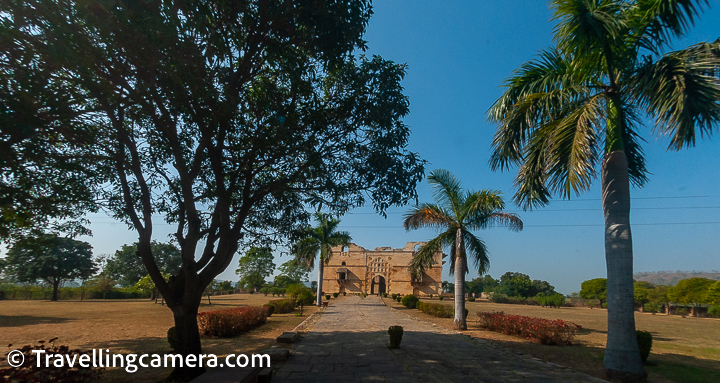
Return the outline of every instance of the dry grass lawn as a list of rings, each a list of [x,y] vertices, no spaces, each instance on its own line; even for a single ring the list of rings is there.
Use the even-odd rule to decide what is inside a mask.
[[[88,350],[95,348],[109,349],[113,353],[172,353],[166,338],[167,329],[174,325],[171,311],[166,307],[148,300],[98,300],[50,302],[46,301],[7,301],[0,301],[0,345],[14,344],[12,349],[58,336],[57,344],[66,344],[73,348]],[[306,306],[303,317],[298,317],[293,313],[272,315],[267,323],[245,334],[229,339],[202,339],[203,352],[221,357],[233,353],[257,353],[272,346],[281,332],[291,330],[316,310],[315,306]],[[260,294],[241,294],[211,297],[212,305],[206,304],[208,299],[204,299],[199,311],[206,311],[250,305],[262,305],[274,298]],[[136,381],[141,382],[158,382],[169,374],[171,369],[142,368],[130,375],[121,369],[109,369],[103,375],[103,381],[110,382]],[[0,352],[3,356],[9,349]]]
[[[469,311],[468,322],[468,333],[476,337],[490,340],[503,346],[546,361],[570,367],[600,378],[605,378],[602,362],[607,332],[607,311],[602,309],[574,308],[543,308],[539,306],[500,304],[476,301],[465,303]],[[720,319],[680,317],[637,312],[635,316],[637,329],[649,331],[653,334],[653,346],[649,360],[651,365],[646,367],[651,382],[720,382]],[[476,321],[478,311],[501,311],[510,314],[565,320],[580,324],[584,329],[579,332],[574,346],[546,346],[530,342],[523,339],[483,330],[478,327]],[[453,319],[449,318],[435,318],[414,309],[405,309],[398,302],[385,298],[387,305],[419,318],[447,328],[452,328]],[[436,298],[423,301],[453,305],[453,300],[440,301]]]

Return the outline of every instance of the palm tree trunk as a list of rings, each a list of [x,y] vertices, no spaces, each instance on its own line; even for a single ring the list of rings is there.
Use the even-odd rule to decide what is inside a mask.
[[[630,222],[630,188],[627,156],[623,150],[617,150],[605,155],[602,166],[602,199],[605,223],[605,248],[607,268],[607,291],[608,331],[604,362],[606,373],[609,378],[627,381],[645,381],[647,376],[643,367],[635,331],[633,277],[633,255]]]
[[[457,230],[455,245],[456,245],[455,268],[454,272],[455,274],[455,307],[454,326],[456,330],[466,330],[467,328],[465,313],[464,285],[465,279],[465,264],[466,260],[462,238],[462,230]]]
[[[322,288],[323,270],[324,262],[322,258],[321,257],[318,263],[318,277],[317,290],[316,305],[321,308],[321,304],[322,298],[321,299]]]

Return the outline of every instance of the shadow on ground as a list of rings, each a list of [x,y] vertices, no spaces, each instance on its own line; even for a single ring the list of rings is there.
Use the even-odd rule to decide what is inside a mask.
[[[53,317],[40,316],[20,315],[0,315],[0,328],[5,327],[19,327],[29,325],[48,324],[59,323],[63,323],[75,320],[75,318]]]

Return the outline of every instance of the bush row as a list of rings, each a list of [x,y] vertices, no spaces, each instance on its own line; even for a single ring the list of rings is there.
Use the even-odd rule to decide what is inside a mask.
[[[431,315],[435,317],[442,318],[450,318],[454,317],[454,308],[450,306],[441,304],[429,303],[418,301],[416,304],[416,308],[426,314]]]
[[[580,325],[558,319],[554,320],[516,315],[508,315],[503,312],[478,312],[479,322],[480,327],[493,331],[509,335],[516,336],[535,341],[541,344],[571,344],[574,338],[576,331],[582,328]]]
[[[203,312],[199,313],[197,318],[200,335],[205,337],[216,338],[230,337],[250,330],[266,322],[269,312],[268,308],[252,306],[227,309]]]
[[[272,313],[276,313],[280,314],[285,313],[289,313],[293,311],[295,307],[295,302],[290,299],[281,299],[277,300],[272,300],[265,304],[264,306],[274,307]]]

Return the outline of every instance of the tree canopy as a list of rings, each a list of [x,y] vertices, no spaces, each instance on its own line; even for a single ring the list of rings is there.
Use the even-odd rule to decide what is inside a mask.
[[[303,283],[308,281],[309,269],[306,264],[295,259],[292,259],[285,262],[278,267],[280,274],[274,278],[274,286],[279,287],[288,287],[289,285]]]
[[[581,283],[580,297],[583,299],[597,299],[602,303],[606,302],[607,298],[607,278],[596,278],[589,280],[585,281]]]
[[[706,302],[707,293],[710,288],[715,282],[715,281],[705,278],[690,278],[681,280],[674,286],[668,289],[668,296],[669,300],[675,303],[686,304],[690,304],[696,306]]]
[[[137,243],[130,245],[123,245],[121,249],[116,251],[113,257],[109,258],[104,271],[108,276],[124,286],[130,286],[135,285],[140,279],[149,274],[137,252]],[[164,275],[177,275],[182,263],[181,254],[180,250],[172,244],[153,241],[151,243],[151,252],[157,266]]]
[[[4,273],[12,276],[20,282],[34,282],[41,279],[53,287],[52,301],[58,301],[58,290],[63,282],[81,278],[87,279],[97,270],[92,258],[92,248],[89,243],[62,237],[52,234],[45,234],[37,236],[23,238],[13,244],[2,263]]]
[[[251,289],[259,289],[266,283],[265,279],[274,273],[275,268],[274,257],[269,248],[263,248],[253,247],[248,250],[244,256],[240,258],[238,267],[235,272],[240,278],[239,284],[244,288]]]

